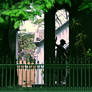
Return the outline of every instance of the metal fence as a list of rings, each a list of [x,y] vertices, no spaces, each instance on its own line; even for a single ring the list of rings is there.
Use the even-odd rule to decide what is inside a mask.
[[[92,58],[90,57],[69,57],[66,61],[66,63],[64,64],[55,63],[51,64],[35,64],[28,61],[28,62],[20,60],[15,63],[13,63],[10,59],[6,58],[2,58],[1,57],[0,62],[2,61],[2,63],[0,65],[0,88],[23,88],[27,87],[32,88],[38,88],[51,87],[58,88],[56,87],[63,88],[91,88],[92,86]],[[5,61],[9,60],[8,61],[8,62]],[[39,82],[40,81],[42,82]]]

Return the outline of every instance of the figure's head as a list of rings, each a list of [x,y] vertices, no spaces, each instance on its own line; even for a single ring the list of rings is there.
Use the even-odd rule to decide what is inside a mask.
[[[61,46],[62,45],[66,44],[65,40],[63,39],[61,39],[60,42]]]

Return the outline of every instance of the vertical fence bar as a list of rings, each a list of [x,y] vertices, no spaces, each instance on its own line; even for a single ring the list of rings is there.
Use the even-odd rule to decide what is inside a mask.
[[[74,61],[74,57],[71,57],[71,66],[72,64],[71,69],[71,74],[72,74],[70,82],[71,88],[73,87],[73,78],[74,78],[73,74],[74,66],[73,68]]]
[[[65,87],[67,88],[67,79],[69,72],[68,61],[66,59],[66,61],[65,64],[66,62],[65,69],[66,67],[65,72],[66,72],[65,75],[65,81],[66,83]]]
[[[1,84],[3,88],[3,79],[4,81],[3,76],[4,78],[3,74],[4,70],[3,72],[3,66],[1,66],[2,68],[1,67],[2,71],[2,80]]]
[[[50,81],[51,83],[50,76],[50,68],[48,66],[48,71],[49,77],[48,81],[49,79],[48,83],[50,87]]]
[[[1,67],[2,71],[2,80],[1,84],[3,88],[3,86],[4,82],[3,84],[4,78],[3,80],[4,74],[4,67],[2,66],[1,65],[2,69]],[[0,58],[2,62],[3,65],[4,61],[4,57]]]
[[[29,74],[30,72],[29,76],[30,80],[29,78],[30,86],[31,88],[31,62],[30,60],[29,69]]]
[[[41,85],[42,83],[42,72],[43,68],[41,63],[40,67],[41,69]],[[42,85],[41,86],[42,88]]]
[[[37,62],[37,84],[39,84],[39,71],[40,71],[39,67],[40,65],[38,61]]]
[[[57,76],[58,74],[57,79],[57,86],[59,86],[59,80],[60,82],[59,75],[60,75],[59,72],[59,66],[57,70]],[[62,66],[61,69],[62,71]],[[57,65],[58,65],[58,64],[57,63]]]
[[[53,67],[53,87],[55,87],[55,81],[57,81],[55,80],[56,71],[55,71],[56,70],[56,67]],[[54,66],[55,66],[55,63],[54,63]],[[55,61],[54,61],[55,62]]]
[[[59,86],[59,68],[57,68],[57,87]],[[57,62],[57,65],[59,64],[59,61]],[[61,70],[62,70],[62,67],[61,67]],[[58,67],[58,66],[57,66]]]
[[[30,87],[32,87],[31,84],[31,61],[29,57],[29,68],[28,66],[29,72],[29,79],[30,77],[29,82]]]
[[[50,72],[51,77],[50,75],[51,79],[51,85],[53,88],[53,79],[54,81],[53,77],[54,79],[53,72],[53,65]]]
[[[14,65],[13,69],[14,73],[13,85],[15,88],[15,73],[16,69],[15,71],[16,67],[16,62],[15,64],[16,60],[14,58]]]
[[[9,59],[10,65],[10,75],[9,86],[11,86],[11,58]]]
[[[24,64],[26,65],[24,65],[25,75],[25,87],[27,87],[27,57]],[[24,80],[23,79],[23,81],[24,81]]]
[[[90,80],[91,82],[90,77],[90,58],[88,59],[89,63],[89,86],[88,86],[90,89]]]
[[[52,85],[54,88],[55,77],[54,72],[55,74],[54,68],[53,66],[52,70],[53,74],[52,73],[53,78],[52,81]],[[54,67],[54,62],[53,65]]]
[[[59,72],[58,70],[59,74],[59,86],[58,84],[59,88],[62,84],[63,85],[64,74],[63,73],[65,66],[64,68],[64,64],[59,62],[59,64],[58,65],[61,65],[61,69],[60,66],[58,66],[59,68]],[[62,87],[63,87],[63,86],[62,85]]]
[[[75,80],[75,70],[74,72],[75,68],[73,66],[72,70],[73,68],[73,86],[74,88]],[[75,58],[73,56],[73,64],[75,64]]]
[[[71,57],[69,57],[69,65],[70,69],[69,80],[69,89],[71,86]]]
[[[49,66],[48,71],[49,69],[49,82],[48,80],[49,84],[49,87],[52,86],[51,83],[52,79],[51,78],[51,74],[52,66]],[[52,60],[51,62],[51,58],[49,58],[49,64],[51,64]]]
[[[24,64],[23,63],[24,63],[22,59],[22,65],[21,64],[22,73],[22,88],[24,84],[23,83],[24,83],[23,78],[23,74]]]
[[[53,66],[53,87],[55,87],[55,70]]]
[[[75,70],[74,72],[75,69],[73,67],[73,88],[75,84]]]
[[[19,87],[21,85],[19,81],[20,77],[19,79],[19,71],[20,67],[19,63],[20,59],[18,57],[17,66],[17,70],[18,82]]]
[[[46,78],[47,78],[47,74],[46,74],[47,73],[47,70],[46,70],[46,63],[44,64],[44,85],[45,85],[45,88],[47,84],[47,79]],[[46,62],[46,61],[45,61]]]
[[[85,87],[87,87],[86,82],[87,82],[86,77],[86,71],[87,67],[85,67]],[[85,59],[85,66],[86,64],[86,57]]]
[[[82,87],[82,83],[83,77],[83,65],[81,68],[81,82],[80,80],[81,84],[81,88]],[[82,66],[82,57],[80,58],[81,64]]]
[[[7,66],[6,67],[6,85],[5,85],[7,89]],[[6,61],[4,56],[4,59],[6,63],[6,66],[7,64],[7,59]]]
[[[55,63],[54,74],[54,85],[56,88],[57,84],[57,76],[58,76],[57,74],[57,70],[56,66],[57,68],[56,64],[57,66],[56,61],[55,59]]]
[[[75,67],[77,68],[77,89],[79,86],[79,74],[78,69],[79,71],[79,66]],[[76,58],[77,62],[76,60],[77,64],[79,64],[77,57]]]
[[[35,63],[33,63],[34,67],[33,65],[34,72],[34,76],[32,77],[34,77],[33,82],[34,85],[35,83]]]

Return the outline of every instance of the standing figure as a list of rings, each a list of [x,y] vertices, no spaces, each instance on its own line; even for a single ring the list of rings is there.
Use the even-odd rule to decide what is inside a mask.
[[[65,45],[63,44],[66,44],[65,40],[63,39],[60,40],[60,45],[54,44],[57,46],[57,50],[56,63],[61,64],[66,64],[67,54],[68,54],[63,46]],[[58,71],[58,77],[60,77],[56,79],[58,79],[58,83],[60,84],[64,84],[65,79],[66,75],[66,68],[60,68]],[[57,38],[56,39],[57,41]]]

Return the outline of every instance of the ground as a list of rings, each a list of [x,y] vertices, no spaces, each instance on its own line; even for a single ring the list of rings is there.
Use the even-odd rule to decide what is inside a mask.
[[[29,89],[25,88],[27,89],[1,89],[0,92],[92,92],[92,89],[76,89],[78,88],[74,89],[68,89],[54,88],[39,88],[33,89]]]

